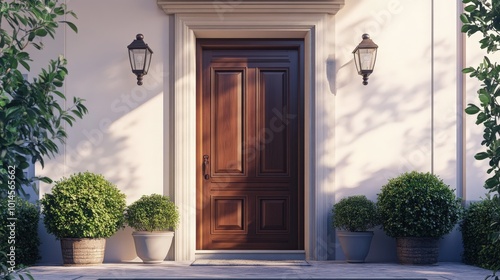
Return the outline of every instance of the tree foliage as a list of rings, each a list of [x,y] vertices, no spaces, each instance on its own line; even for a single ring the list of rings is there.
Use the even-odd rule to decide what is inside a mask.
[[[490,176],[485,183],[485,188],[498,196],[500,189],[500,90],[499,78],[500,72],[500,65],[496,62],[491,60],[488,56],[484,56],[483,61],[476,67],[470,67],[463,69],[463,73],[469,74],[469,76],[477,79],[482,83],[477,92],[479,101],[477,104],[469,104],[465,110],[466,114],[476,115],[476,125],[484,125],[483,141],[480,143],[487,149],[474,155],[477,160],[489,160],[489,168],[487,172]],[[478,0],[462,0],[465,5],[464,12],[460,17],[463,24],[461,31],[469,36],[471,36],[477,33],[483,36],[480,40],[480,48],[486,50],[488,54],[496,53],[500,46],[500,1],[496,0],[492,1]]]
[[[483,61],[476,67],[470,67],[463,69],[463,73],[469,74],[470,77],[476,78],[482,83],[477,92],[479,101],[478,105],[474,104],[469,104],[465,110],[466,114],[476,115],[476,124],[484,126],[483,140],[480,144],[486,147],[486,151],[479,152],[474,156],[478,160],[489,160],[489,168],[487,172],[490,176],[485,183],[485,188],[498,195],[500,188],[500,90],[499,80],[500,70],[500,65],[496,62],[492,61],[488,56],[484,56]],[[462,0],[466,5],[464,9],[464,13],[460,17],[463,24],[462,28],[462,32],[470,36],[477,33],[483,35],[479,42],[481,49],[485,49],[489,55],[498,50],[500,45],[500,1],[468,0]]]
[[[470,115],[476,115],[476,124],[484,126],[482,144],[487,149],[474,155],[477,160],[489,160],[489,167],[487,171],[490,176],[485,183],[485,188],[497,198],[500,193],[500,66],[496,61],[492,61],[489,56],[484,56],[483,61],[476,67],[469,67],[462,70],[463,73],[468,74],[471,78],[475,78],[481,82],[481,86],[477,91],[479,102],[477,104],[468,104],[465,112]],[[476,34],[483,36],[479,41],[481,49],[486,50],[487,54],[490,55],[498,51],[500,47],[500,0],[461,0],[465,5],[464,12],[460,17],[463,24],[461,31],[469,36]],[[493,275],[489,275],[486,279],[494,279],[498,280],[499,276],[494,271]],[[500,233],[496,232],[495,242],[500,242]],[[498,225],[500,217],[496,217],[492,226]]]
[[[29,52],[40,50],[44,47],[41,39],[48,36],[54,38],[57,28],[64,23],[76,32],[78,27],[64,19],[69,16],[77,17],[72,11],[68,10],[65,4],[55,0],[13,0],[0,2],[0,163],[0,195],[5,193],[11,186],[15,185],[18,192],[22,192],[21,185],[27,185],[38,179],[43,181],[50,182],[50,178],[27,178],[22,170],[37,162],[44,166],[44,157],[51,157],[58,153],[59,149],[58,144],[63,143],[67,137],[65,124],[72,125],[76,118],[81,118],[87,113],[87,109],[79,98],[74,98],[72,104],[66,105],[66,97],[61,91],[65,77],[68,73],[66,67],[66,59],[61,56],[48,62],[48,66],[29,82],[23,75],[21,71],[30,71],[31,56]],[[8,170],[14,168],[16,174],[9,174]]]

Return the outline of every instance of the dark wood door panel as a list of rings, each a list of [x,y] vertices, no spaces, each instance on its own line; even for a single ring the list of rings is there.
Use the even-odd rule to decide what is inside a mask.
[[[244,192],[245,195],[241,196],[242,192],[224,192],[224,195],[215,195],[211,197],[212,203],[212,222],[211,233],[209,237],[211,249],[250,249],[255,248],[264,249],[289,249],[296,245],[297,233],[293,231],[297,226],[297,221],[292,220],[293,215],[290,209],[292,201],[291,196],[286,192],[277,193],[276,195],[271,195],[261,196],[262,192]]]
[[[268,178],[266,181],[258,182],[245,182],[240,179],[242,178],[236,178],[240,180],[233,179],[233,180],[217,181],[214,179],[211,180],[211,185],[210,190],[214,191],[257,191],[255,192],[264,191],[293,191],[295,188],[295,186],[291,185],[288,180],[280,182],[272,181],[271,183]]]
[[[198,41],[198,83],[197,87],[198,137],[197,154],[199,158],[197,185],[197,249],[268,249],[272,250],[303,249],[303,221],[304,217],[303,200],[303,107],[302,58],[303,44],[298,41],[262,41],[262,45],[246,46],[244,41],[222,42]]]
[[[224,70],[212,68],[212,89],[211,128],[212,145],[211,149],[212,155],[212,177],[232,175],[244,175],[244,163],[243,159],[244,147],[244,132],[245,128],[244,117],[244,101],[245,69],[238,69]]]
[[[247,205],[248,203],[248,197],[244,196],[225,196],[212,196],[211,201],[212,210],[211,211],[212,222],[211,229],[212,229],[211,233],[214,234],[221,233],[225,234],[229,233],[236,234],[248,234],[248,228],[247,224],[248,222],[248,209]]]
[[[290,166],[293,162],[297,161],[297,153],[292,153],[291,147],[296,147],[297,119],[297,105],[294,100],[289,99],[297,97],[297,88],[290,88],[290,78],[296,77],[298,69],[291,67],[285,68],[258,68],[258,81],[257,96],[259,104],[257,108],[257,122],[258,142],[261,147],[258,155],[259,161],[259,167],[257,176],[270,176],[291,177],[290,170],[297,165]]]
[[[258,195],[257,200],[257,225],[256,234],[282,233],[286,234],[290,232],[290,226],[291,222],[290,218],[290,196],[267,196],[263,197]]]

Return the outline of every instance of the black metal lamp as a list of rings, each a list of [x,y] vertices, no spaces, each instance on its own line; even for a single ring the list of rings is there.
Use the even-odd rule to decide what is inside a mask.
[[[145,35],[141,34],[137,34],[135,40],[131,44],[127,46],[129,53],[129,58],[132,71],[137,77],[137,84],[142,85],[143,76],[147,74],[151,63],[151,59],[153,52],[149,47],[143,40]]]
[[[355,64],[359,75],[363,75],[363,84],[365,85],[369,84],[367,83],[368,77],[373,71],[376,59],[378,46],[371,40],[369,34],[363,34],[362,36],[363,40],[359,44],[353,51]]]

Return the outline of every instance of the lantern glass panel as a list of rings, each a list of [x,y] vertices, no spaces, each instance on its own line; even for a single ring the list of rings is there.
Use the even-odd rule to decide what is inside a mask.
[[[369,71],[373,71],[374,66],[376,58],[376,55],[377,49],[358,49],[354,54],[355,58],[355,62],[358,73],[362,74],[364,72]]]
[[[131,66],[133,71],[139,71],[143,72],[145,69],[146,62],[147,56],[146,58],[147,50],[145,49],[132,49],[130,50],[131,60]]]
[[[375,61],[376,55],[376,49],[361,49],[360,52],[360,56],[361,70],[367,70],[372,71],[374,68]]]

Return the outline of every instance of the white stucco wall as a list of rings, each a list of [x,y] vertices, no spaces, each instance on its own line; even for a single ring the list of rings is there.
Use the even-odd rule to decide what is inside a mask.
[[[164,71],[164,63],[169,63],[166,55],[168,51],[169,19],[153,0],[108,0],[104,1],[84,0],[69,0],[67,5],[78,14],[78,19],[71,19],[79,28],[77,35],[68,28],[65,32],[60,31],[65,40],[57,45],[55,55],[63,54],[67,57],[69,74],[66,80],[64,90],[69,101],[75,96],[85,99],[89,112],[82,120],[78,120],[73,127],[68,127],[68,141],[59,156],[46,162],[45,169],[37,168],[38,174],[57,179],[74,173],[86,170],[102,174],[109,180],[116,184],[126,195],[128,204],[145,194],[155,193],[168,194],[168,164],[163,163],[169,155],[169,145],[168,136],[169,124],[165,121],[169,111],[164,97],[169,95],[162,90],[168,81],[168,68]],[[154,52],[149,74],[145,77],[143,86],[136,85],[136,77],[131,72],[126,46],[132,42],[138,33],[143,33],[146,41]],[[135,254],[131,231],[128,227],[108,240],[105,261],[111,262],[135,259]],[[42,230],[43,244],[41,248],[43,254],[42,263],[60,262],[61,258],[57,243]],[[41,195],[49,191],[50,187],[44,184],[41,188]]]
[[[331,76],[329,103],[319,109],[332,120],[324,133],[330,137],[323,146],[322,161],[331,172],[327,178],[331,185],[328,196],[333,203],[348,195],[363,194],[373,200],[388,179],[408,170],[433,171],[454,189],[463,190],[467,200],[476,200],[485,194],[483,187],[485,162],[477,162],[472,157],[480,148],[481,129],[475,125],[473,117],[466,117],[465,146],[465,185],[460,184],[461,164],[457,156],[461,135],[457,135],[457,122],[463,115],[457,108],[457,91],[461,85],[459,68],[461,56],[458,37],[457,1],[372,0],[347,0],[343,9],[335,17],[335,34],[332,38],[332,56],[327,65],[327,73]],[[172,129],[171,114],[172,56],[173,21],[156,4],[156,0],[67,0],[68,6],[77,13],[79,31],[76,35],[68,29],[53,42],[46,41],[48,55],[55,57],[61,53],[67,57],[69,74],[64,90],[70,101],[74,95],[85,99],[90,113],[68,130],[69,138],[61,154],[46,163],[45,169],[37,168],[37,174],[59,179],[72,173],[87,170],[103,174],[126,194],[128,204],[145,194],[156,193],[171,194],[172,166]],[[143,33],[146,41],[154,52],[152,65],[142,87],[137,86],[135,77],[130,70],[126,46],[131,43],[137,33]],[[376,66],[367,86],[361,84],[362,78],[356,74],[351,52],[360,41],[362,33],[369,33],[379,48]],[[105,261],[112,262],[129,260],[135,257],[130,229],[125,229],[108,240]],[[395,261],[395,242],[378,229],[367,261]],[[41,228],[43,263],[60,263],[61,259],[57,242]],[[455,232],[442,242],[442,260],[460,261],[460,234]],[[476,41],[467,39],[464,64],[469,65],[481,58]],[[342,252],[335,241],[335,232],[330,228],[328,239],[329,259],[343,259]],[[475,98],[474,82],[467,79],[467,100]],[[40,195],[50,191],[50,186],[41,185]]]
[[[460,63],[468,64],[477,59],[479,46],[469,39],[462,55],[460,48],[460,24],[458,20],[458,1],[421,1],[399,0],[359,1],[348,1],[336,17],[337,31],[336,55],[337,59],[337,82],[335,126],[335,143],[331,145],[335,152],[335,202],[348,195],[364,194],[373,200],[387,180],[403,172],[412,170],[433,172],[438,175],[459,194],[463,193],[467,200],[477,200],[486,193],[482,186],[485,168],[483,163],[475,161],[473,156],[477,151],[481,137],[481,130],[474,126],[475,117],[467,116],[465,138],[458,134],[458,124],[463,116],[461,109],[457,107],[457,102],[461,102],[459,92],[461,85]],[[360,76],[355,75],[356,70],[350,52],[359,42],[362,33],[369,33],[379,48],[376,66],[367,86],[362,85]],[[394,241],[377,230],[368,261],[395,261]],[[461,261],[460,233],[455,230],[441,242],[441,260]],[[478,84],[466,79],[467,89],[467,100],[475,100],[474,87]],[[467,152],[463,161],[466,170],[460,169],[461,163],[459,154],[462,138]],[[331,258],[344,258],[339,248]],[[465,175],[465,185],[459,179]]]

